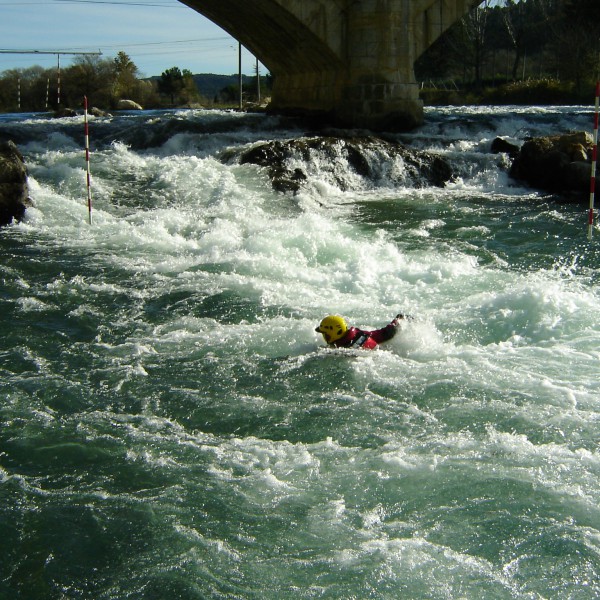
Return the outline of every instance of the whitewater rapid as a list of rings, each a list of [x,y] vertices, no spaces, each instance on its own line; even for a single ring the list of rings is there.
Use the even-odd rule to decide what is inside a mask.
[[[490,140],[501,135],[517,143],[532,134],[587,127],[591,112],[586,107],[429,108],[424,127],[401,140],[417,149],[440,153],[453,167],[456,177],[443,188],[398,183],[402,160],[376,165],[377,179],[360,178],[338,157],[292,163],[309,174],[299,194],[275,192],[265,169],[230,159],[240,150],[268,140],[296,138],[307,133],[268,116],[200,111],[130,114],[90,121],[94,224],[88,225],[80,117],[52,122],[28,115],[2,126],[21,137],[33,203],[23,222],[2,230],[1,344],[0,526],[7,543],[0,552],[0,595],[16,598],[342,598],[596,598],[600,592],[600,462],[598,452],[600,327],[595,311],[600,299],[597,242],[586,240],[586,208],[523,187],[508,176],[508,157],[489,153]],[[398,311],[414,316],[394,339],[374,352],[329,350],[314,329],[324,315],[337,312],[364,329],[384,326]]]

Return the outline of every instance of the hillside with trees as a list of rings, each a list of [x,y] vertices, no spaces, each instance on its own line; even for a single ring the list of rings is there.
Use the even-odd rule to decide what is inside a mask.
[[[416,62],[415,71],[425,103],[484,103],[565,104],[589,102],[594,83],[600,76],[600,0],[486,0],[439,38]],[[36,66],[25,69],[11,69],[0,74],[0,112],[21,111],[50,111],[65,107],[79,107],[85,94],[93,106],[110,110],[116,108],[120,99],[131,99],[146,108],[163,108],[181,106],[237,106],[239,101],[238,75],[195,75],[174,65],[157,77],[141,79],[136,65],[125,52],[119,52],[115,58],[109,59],[92,56],[80,56],[61,72],[60,108],[58,104],[58,72]],[[262,78],[243,76],[244,102],[256,102],[259,96],[263,98],[269,95],[273,79],[268,75]]]
[[[24,112],[55,111],[65,107],[80,108],[84,96],[88,97],[90,105],[107,110],[116,109],[121,99],[131,100],[146,108],[166,108],[190,106],[239,106],[239,75],[194,75],[188,70],[174,66],[166,70],[158,77],[140,79],[138,69],[126,52],[119,52],[114,59],[102,58],[95,55],[77,57],[70,66],[60,71],[60,107],[58,101],[58,73],[56,69],[43,69],[39,66],[4,71],[0,76],[0,112]],[[256,102],[257,96],[257,77],[244,75],[242,79],[244,102]],[[258,78],[261,88],[261,97],[267,97],[270,92],[271,78],[267,75]]]

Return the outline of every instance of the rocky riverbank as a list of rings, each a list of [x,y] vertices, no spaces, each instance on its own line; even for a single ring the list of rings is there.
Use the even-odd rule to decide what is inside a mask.
[[[575,132],[567,134],[535,138],[525,141],[514,157],[510,171],[511,177],[532,187],[553,193],[581,196],[589,192],[591,177],[591,166],[593,147],[593,138],[588,132]]]
[[[23,157],[15,144],[11,141],[0,142],[0,226],[9,224],[16,220],[22,219],[26,209],[30,204],[27,180],[27,171]]]

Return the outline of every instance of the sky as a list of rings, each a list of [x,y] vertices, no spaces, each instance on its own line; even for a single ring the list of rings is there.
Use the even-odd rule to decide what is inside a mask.
[[[9,69],[24,69],[36,65],[51,69],[57,62],[57,56],[52,54],[16,54],[2,52],[25,50],[77,52],[102,52],[102,57],[112,59],[121,51],[126,52],[138,68],[140,77],[155,76],[174,66],[196,73],[234,74],[238,72],[238,42],[219,27],[198,13],[176,0],[0,0],[0,73]],[[244,49],[242,55],[242,72],[249,75],[255,72],[256,59]],[[68,66],[75,57],[61,54],[61,66]],[[266,73],[265,67],[261,65],[261,72]],[[502,0],[492,0],[492,5]]]
[[[102,58],[114,58],[120,50],[126,52],[138,68],[141,76],[149,77],[157,75],[174,66],[197,73],[233,74],[238,72],[238,42],[215,24],[176,0],[0,0],[0,51],[35,50],[39,51],[102,52]],[[0,72],[10,69],[23,69],[36,65],[51,69],[57,63],[57,56],[52,54],[17,54],[0,52]],[[244,49],[242,55],[242,72],[249,75],[255,72],[256,59]],[[68,66],[75,57],[70,55],[60,56],[61,67]],[[261,65],[261,73],[267,70]]]

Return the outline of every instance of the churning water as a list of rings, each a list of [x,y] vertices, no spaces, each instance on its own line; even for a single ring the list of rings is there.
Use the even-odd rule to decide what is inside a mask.
[[[489,154],[490,140],[592,128],[591,110],[583,107],[428,109],[424,127],[401,139],[412,147],[438,152],[452,164],[456,178],[444,188],[425,187],[404,174],[400,158],[371,165],[378,176],[367,181],[338,160],[315,157],[301,165],[309,176],[297,196],[273,191],[265,169],[235,161],[235,151],[263,141],[301,136],[301,132],[267,116],[197,111],[134,114],[91,120],[93,225],[87,223],[82,117],[51,121],[30,114],[2,121],[0,128],[15,136],[28,164],[33,202],[24,222],[1,230],[0,299],[0,597],[8,599],[472,599],[588,599],[600,597],[600,322],[599,231],[591,244],[586,237],[586,208],[526,189],[508,178],[506,157]],[[415,316],[395,339],[373,352],[328,350],[313,329],[324,315],[337,312],[359,327],[381,327],[400,311]]]

